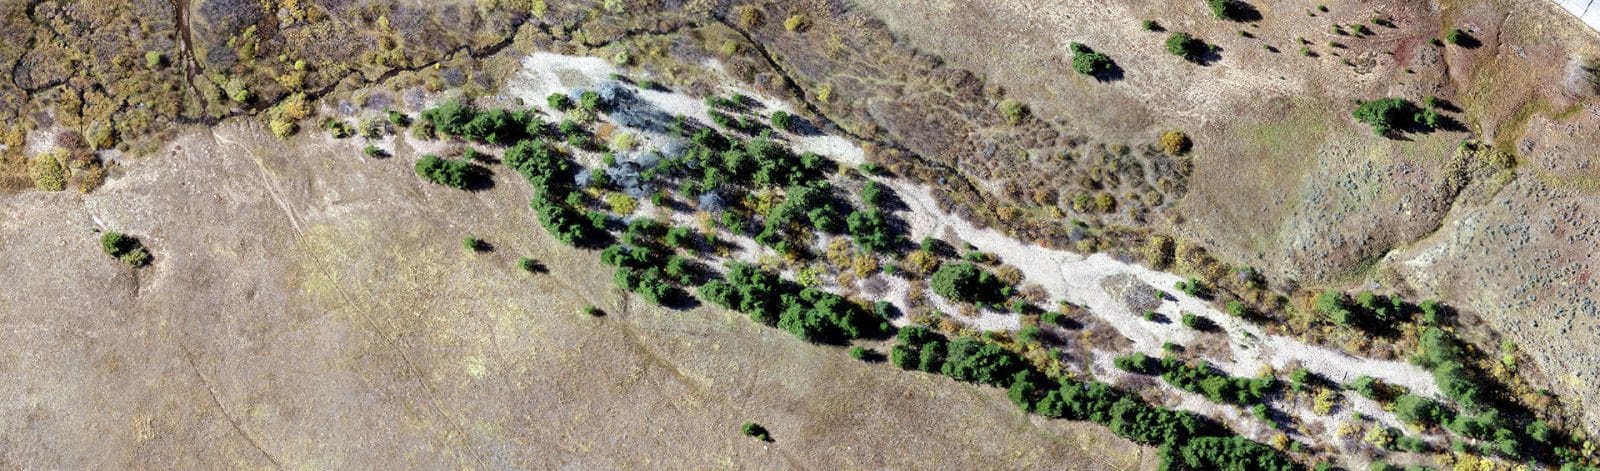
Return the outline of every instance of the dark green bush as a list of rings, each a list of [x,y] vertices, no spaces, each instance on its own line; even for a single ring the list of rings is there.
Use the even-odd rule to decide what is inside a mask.
[[[741,263],[732,263],[728,266],[726,280],[715,280],[700,286],[697,294],[704,300],[748,314],[757,322],[781,328],[807,341],[818,343],[841,343],[853,339],[876,337],[893,331],[884,319],[834,294],[808,288],[803,288],[776,275]]]
[[[893,251],[899,236],[889,223],[883,211],[874,209],[863,211],[853,211],[846,220],[848,232],[860,247],[871,251],[881,253],[888,253]]]
[[[422,156],[415,165],[415,170],[418,175],[430,182],[458,189],[469,190],[481,184],[481,180],[486,178],[487,169],[467,161],[442,159],[432,154]]]
[[[1001,282],[991,274],[970,263],[964,262],[948,262],[941,265],[931,277],[930,285],[936,293],[952,301],[972,303],[986,303],[998,301]]]
[[[1358,106],[1353,113],[1355,119],[1372,127],[1375,133],[1382,135],[1388,135],[1394,132],[1417,127],[1423,125],[1420,115],[1422,110],[1410,101],[1400,98],[1391,97],[1362,102],[1358,102]]]
[[[792,130],[793,124],[793,117],[785,111],[779,110],[773,112],[770,116],[770,124],[772,128],[785,131],[789,131]]]

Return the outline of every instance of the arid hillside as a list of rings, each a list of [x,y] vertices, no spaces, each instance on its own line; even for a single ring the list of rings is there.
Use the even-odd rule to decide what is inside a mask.
[[[1600,353],[1586,340],[1600,334],[1600,312],[1591,297],[1598,287],[1590,273],[1600,266],[1594,255],[1595,148],[1600,148],[1600,104],[1587,62],[1600,53],[1600,35],[1547,1],[1323,2],[1328,11],[1294,2],[1252,2],[1262,19],[1237,23],[1213,18],[1201,2],[1027,2],[993,1],[894,2],[866,0],[855,2],[913,45],[988,77],[1043,118],[1061,120],[1065,131],[1110,141],[1149,142],[1166,129],[1185,129],[1196,141],[1189,190],[1172,216],[1151,223],[1206,245],[1230,262],[1251,265],[1292,286],[1373,286],[1460,303],[1536,356],[1558,385],[1592,398],[1600,373],[1588,359]],[[1396,137],[1377,136],[1351,118],[1352,102],[1388,96],[1443,99],[1460,127]],[[1145,30],[1143,20],[1157,21],[1165,30],[1189,32],[1221,47],[1215,60],[1200,66],[1162,51],[1165,34]],[[1117,60],[1124,72],[1105,82],[1073,73],[1069,42],[1085,43]],[[1513,172],[1479,171],[1457,145],[1464,140],[1483,140],[1516,159]],[[1470,47],[1429,43],[1458,27],[1478,41]],[[1364,25],[1372,34],[1358,34],[1350,25]],[[1372,23],[1381,17],[1394,27]]]
[[[0,203],[0,344],[0,391],[0,463],[26,468],[138,467],[663,468],[831,468],[1207,469],[1248,456],[1248,469],[1329,466],[1547,467],[1600,465],[1590,433],[1600,429],[1600,279],[1600,198],[1600,35],[1546,0],[1365,1],[811,0],[386,1],[194,0],[89,3],[46,0],[0,5]]]

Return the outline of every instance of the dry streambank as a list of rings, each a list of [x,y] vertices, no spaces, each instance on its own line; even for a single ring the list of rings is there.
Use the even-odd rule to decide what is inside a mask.
[[[1094,350],[1093,365],[1109,365],[1113,357],[1137,351],[1161,357],[1165,343],[1192,344],[1201,334],[1175,322],[1153,323],[1124,302],[1125,290],[1166,291],[1153,310],[1173,320],[1188,312],[1214,320],[1225,333],[1227,348],[1201,356],[1231,376],[1253,377],[1265,370],[1285,371],[1301,366],[1321,377],[1342,384],[1366,375],[1425,396],[1442,397],[1428,370],[1403,362],[1359,358],[1284,336],[1269,334],[1259,327],[1220,312],[1208,302],[1172,289],[1184,278],[1099,254],[1088,256],[1027,244],[990,229],[982,229],[939,208],[928,187],[893,178],[873,177],[896,192],[907,207],[898,214],[908,222],[908,235],[913,241],[929,235],[956,245],[971,244],[976,250],[997,255],[1000,261],[1020,269],[1026,282],[1041,285],[1048,294],[1046,308],[1063,301],[1088,308],[1091,315],[1131,341],[1131,351]],[[531,103],[551,93],[616,86],[615,77],[620,71],[600,58],[534,53],[521,61],[523,68],[508,85],[508,97]],[[1337,414],[1316,414],[1308,408],[1288,407],[1286,412],[1315,427],[1296,432],[1296,437],[1332,442],[1341,440],[1336,430],[1357,411],[1390,426],[1401,426],[1394,414],[1347,391]],[[1278,431],[1240,409],[1208,403],[1202,397],[1166,386],[1167,394],[1183,398],[1179,407],[1225,421],[1252,438],[1265,441]],[[613,110],[622,114],[661,110],[709,124],[705,102],[675,91],[639,90],[637,109]],[[864,162],[860,148],[834,135],[781,135],[797,151],[813,151],[851,168]],[[897,289],[879,290],[876,299],[897,303],[903,312],[912,312],[902,281],[873,278],[851,286],[824,285],[828,289],[855,291],[875,281],[899,285]],[[985,310],[963,322],[983,330],[1017,331],[1017,315]],[[732,236],[740,252],[724,258],[751,261],[780,255],[744,236]],[[641,137],[641,153],[657,152],[652,147],[669,145],[673,138],[662,133],[624,128],[614,132],[637,132]],[[762,109],[792,110],[772,98],[729,86],[718,93],[741,93],[756,97]],[[1081,373],[1107,380],[1126,377],[1118,371],[1105,367]],[[593,167],[601,160],[581,152],[578,159]],[[691,224],[692,214],[673,214],[668,219]],[[640,207],[634,215],[659,214],[660,209]],[[951,303],[935,299],[935,304],[950,308]],[[909,318],[902,317],[895,322],[905,326]]]

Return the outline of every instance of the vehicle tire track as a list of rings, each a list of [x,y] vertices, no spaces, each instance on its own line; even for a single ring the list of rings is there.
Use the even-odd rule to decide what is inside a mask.
[[[467,441],[467,435],[456,419],[444,411],[438,392],[423,379],[422,371],[411,358],[406,349],[410,346],[400,339],[384,331],[372,316],[370,307],[357,301],[338,282],[330,284],[339,297],[358,314],[367,327],[398,355],[407,371],[426,394],[429,407],[444,420],[450,429],[451,435],[457,437],[462,445],[473,457],[484,470],[492,468],[479,450]],[[258,154],[248,147],[220,135],[212,128],[211,136],[215,142],[240,148],[249,155],[259,172],[262,186],[272,197],[291,224],[296,242],[315,263],[316,271],[327,280],[335,279],[327,269],[328,263],[312,250],[299,223],[299,218],[278,193],[272,177]]]

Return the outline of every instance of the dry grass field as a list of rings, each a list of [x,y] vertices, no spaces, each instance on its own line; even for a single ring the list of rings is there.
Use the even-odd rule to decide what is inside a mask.
[[[566,248],[546,235],[527,208],[528,190],[511,174],[497,175],[495,189],[469,194],[421,182],[409,169],[415,155],[402,143],[393,159],[365,159],[357,144],[310,133],[286,142],[271,137],[256,121],[185,130],[160,154],[130,161],[97,193],[25,193],[6,197],[0,210],[0,269],[9,287],[0,292],[0,342],[9,346],[1,356],[0,464],[21,468],[349,468],[875,469],[1020,467],[1133,470],[1153,466],[1153,455],[1093,424],[1031,420],[995,390],[849,359],[841,350],[814,346],[721,309],[667,310],[614,293],[595,253]],[[142,237],[155,253],[154,267],[135,271],[99,252],[96,229],[115,229]],[[775,440],[769,445],[744,436],[737,429],[746,420],[769,427]],[[550,272],[529,275],[515,265],[522,255],[542,260]],[[494,244],[493,252],[472,253],[460,244],[467,233]],[[590,303],[607,311],[600,319],[578,314]]]

